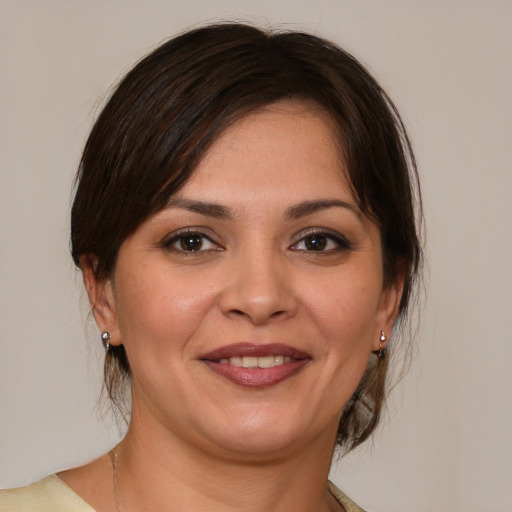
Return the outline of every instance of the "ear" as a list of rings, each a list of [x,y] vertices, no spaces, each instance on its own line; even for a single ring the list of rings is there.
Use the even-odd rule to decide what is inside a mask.
[[[111,279],[98,279],[96,272],[98,259],[95,255],[83,255],[80,259],[80,267],[82,271],[83,280],[95,320],[100,332],[108,331],[111,337],[110,342],[111,345],[121,345],[121,340],[117,317],[114,291]]]
[[[393,282],[388,285],[383,289],[376,318],[376,331],[373,338],[373,351],[378,351],[382,348],[386,348],[391,338],[393,327],[399,312],[399,308],[403,291],[404,275],[401,270]],[[383,330],[386,340],[381,344],[381,334]]]

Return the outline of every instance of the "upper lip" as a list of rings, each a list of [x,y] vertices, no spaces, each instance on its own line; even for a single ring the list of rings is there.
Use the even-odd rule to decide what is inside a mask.
[[[257,344],[249,342],[242,342],[223,346],[201,355],[199,359],[212,361],[234,357],[260,357],[273,356],[277,355],[290,357],[294,359],[300,359],[311,358],[308,354],[302,351],[288,345],[279,343]]]

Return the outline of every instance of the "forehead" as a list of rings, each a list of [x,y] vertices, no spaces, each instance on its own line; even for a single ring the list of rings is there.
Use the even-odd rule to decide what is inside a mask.
[[[289,199],[302,200],[306,197],[318,199],[336,194],[346,199],[352,196],[348,185],[346,168],[340,145],[339,130],[335,122],[325,110],[313,103],[293,101],[281,101],[252,112],[235,122],[223,132],[207,151],[188,182],[176,195],[181,196],[197,195],[206,200],[218,200],[219,194],[235,194],[240,198],[249,193],[264,196],[279,194]]]

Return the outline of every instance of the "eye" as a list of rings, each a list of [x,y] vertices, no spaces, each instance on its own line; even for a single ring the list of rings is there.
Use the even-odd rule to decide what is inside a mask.
[[[293,250],[305,251],[312,252],[332,252],[344,250],[350,248],[350,244],[343,236],[322,232],[316,232],[307,235],[302,238],[290,248]]]
[[[164,247],[180,252],[201,252],[215,250],[219,250],[220,246],[212,241],[209,237],[201,233],[188,231],[173,236],[163,243]]]

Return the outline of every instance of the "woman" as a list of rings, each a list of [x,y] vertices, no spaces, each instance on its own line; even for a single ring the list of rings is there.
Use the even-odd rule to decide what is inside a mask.
[[[84,466],[53,475],[30,487],[0,493],[0,510],[161,511],[207,510],[282,511],[355,511],[362,510],[326,480],[335,446],[346,452],[363,442],[377,426],[384,397],[390,337],[397,338],[397,322],[404,318],[421,262],[414,208],[417,180],[412,152],[397,111],[377,83],[354,58],[327,41],[302,33],[268,33],[248,25],[228,24],[200,28],[168,41],[140,62],[121,82],[96,122],[85,148],[78,174],[71,223],[72,257],[81,271],[106,354],[105,381],[110,398],[122,410],[130,388],[129,427],[124,440],[109,453]]]

